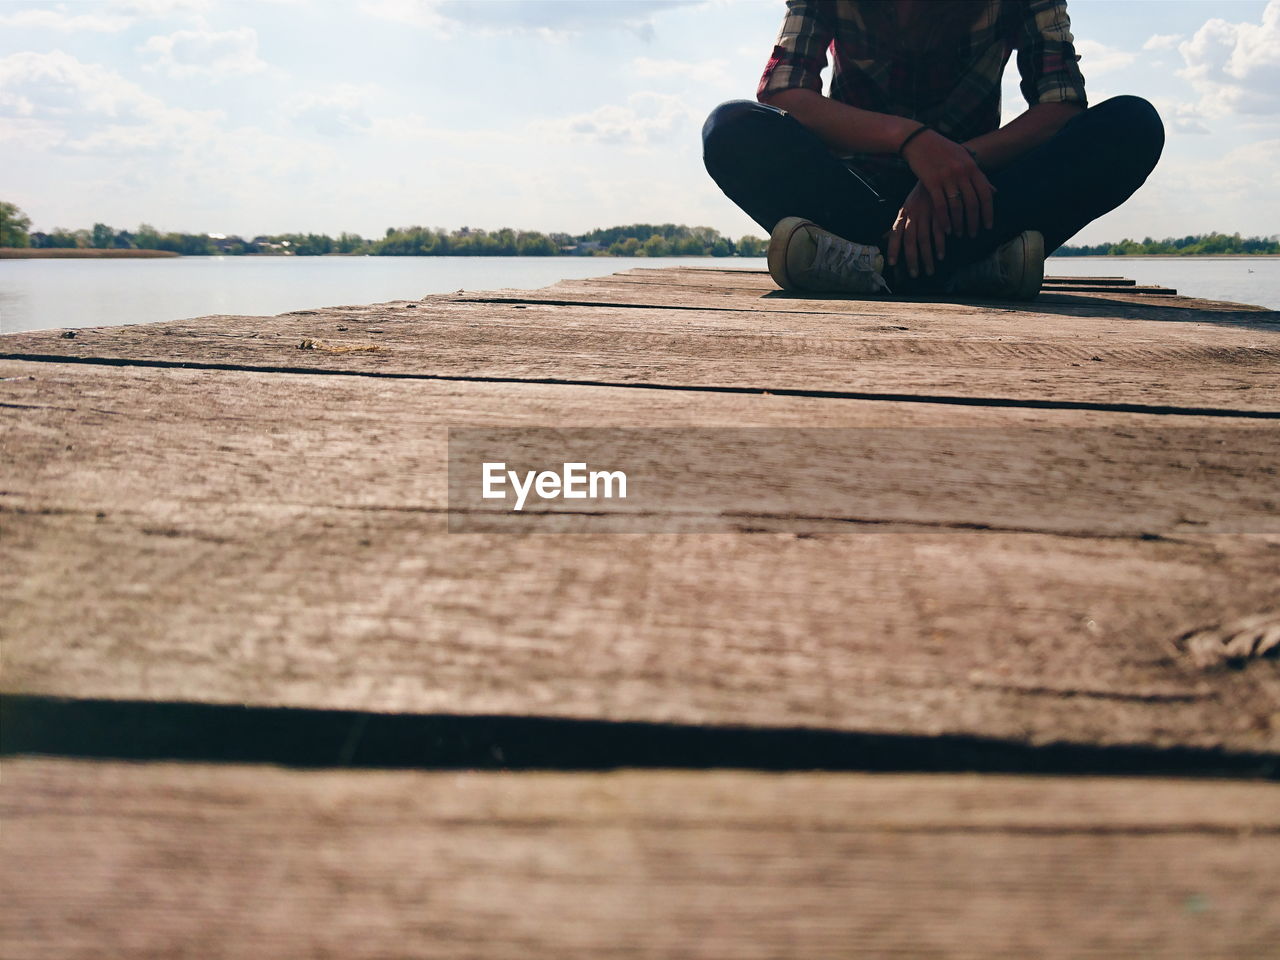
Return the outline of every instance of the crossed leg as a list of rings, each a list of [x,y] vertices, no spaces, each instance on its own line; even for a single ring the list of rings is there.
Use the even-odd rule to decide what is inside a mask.
[[[939,265],[938,282],[961,267],[978,261],[1024,230],[1040,230],[1048,254],[1090,222],[1120,205],[1142,185],[1160,157],[1164,141],[1163,125],[1152,104],[1138,97],[1118,96],[1073,116],[1052,138],[988,177],[996,188],[994,228],[973,239],[956,236],[949,239],[946,260]],[[785,111],[752,101],[729,101],[714,110],[703,127],[704,164],[724,193],[768,232],[784,217],[801,216],[846,239],[865,244],[881,245],[915,179],[908,172],[876,190],[853,165],[833,155],[823,142]]]

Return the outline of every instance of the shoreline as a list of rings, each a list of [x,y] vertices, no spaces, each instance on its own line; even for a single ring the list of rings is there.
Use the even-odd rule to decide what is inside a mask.
[[[157,250],[78,248],[9,248],[0,248],[0,259],[126,259],[169,258],[182,256],[176,252]]]
[[[147,259],[185,257],[189,256],[170,251],[130,249],[64,248],[26,248],[0,247],[0,259]],[[1244,260],[1248,261],[1280,259],[1280,254],[1208,254],[1186,255],[1158,254],[1123,255],[1075,255],[1051,254],[1046,260],[1118,261],[1149,260],[1188,261],[1193,260]],[[294,257],[289,254],[197,254],[189,257],[262,258],[281,259]],[[731,261],[747,259],[762,259],[738,256],[718,257],[711,255],[688,255],[685,259],[705,259],[711,261]],[[580,259],[573,256],[543,257],[488,255],[482,259]],[[397,259],[462,259],[448,255],[413,255],[393,257]],[[343,257],[356,258],[374,256],[369,254],[324,254],[315,257]],[[642,261],[650,258],[635,256],[609,258]],[[310,255],[300,259],[313,259]]]
[[[1247,260],[1280,259],[1280,254],[1202,254],[1186,255],[1164,254],[1116,255],[1088,255],[1052,254],[1045,259],[1070,260],[1086,260],[1109,261],[1136,260]]]

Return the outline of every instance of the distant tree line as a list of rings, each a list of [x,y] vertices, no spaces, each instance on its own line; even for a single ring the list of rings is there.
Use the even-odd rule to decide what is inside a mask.
[[[491,231],[464,227],[450,231],[419,226],[388,228],[381,239],[368,239],[347,231],[338,235],[291,233],[258,236],[248,239],[239,236],[162,232],[145,223],[133,231],[119,230],[98,222],[90,229],[69,230],[58,228],[48,233],[30,230],[31,222],[16,205],[0,201],[0,247],[132,249],[163,250],[188,255],[248,255],[503,256],[553,256],[558,255],[663,257],[729,256],[764,257],[768,241],[748,235],[733,241],[712,228],[670,224],[635,224],[599,229],[580,235],[499,229]],[[1092,245],[1064,245],[1054,253],[1059,256],[1140,255],[1219,255],[1280,254],[1280,235],[1248,238],[1214,232],[1177,238],[1132,240]]]
[[[83,248],[165,250],[187,255],[252,255],[497,256],[561,256],[566,255],[660,257],[672,256],[759,257],[765,254],[766,240],[746,235],[735,241],[710,228],[668,224],[636,224],[596,230],[582,236],[503,229],[491,231],[464,227],[450,231],[419,226],[388,228],[381,239],[368,239],[346,231],[340,235],[289,233],[251,237],[164,232],[144,223],[135,230],[118,230],[98,222],[90,229],[69,230],[58,228],[50,232],[30,231],[30,221],[14,204],[0,203],[0,246],[46,248]]]
[[[1215,232],[1205,235],[1190,235],[1183,237],[1158,240],[1148,237],[1140,242],[1125,238],[1117,243],[1106,243],[1094,245],[1064,245],[1055,252],[1055,256],[1144,255],[1219,255],[1280,254],[1280,236],[1242,238],[1239,233],[1229,235]]]

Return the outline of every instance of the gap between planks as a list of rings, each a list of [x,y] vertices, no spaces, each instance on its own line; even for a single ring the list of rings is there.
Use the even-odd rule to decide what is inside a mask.
[[[67,363],[106,366],[347,377],[366,377],[379,379],[543,386],[592,387],[758,396],[871,401],[894,403],[914,403],[1037,410],[1072,410],[1143,414],[1159,416],[1200,416],[1273,420],[1280,419],[1280,410],[1165,404],[1075,401],[985,396],[961,396],[915,393],[890,393],[759,386],[696,385],[641,381],[637,382],[539,377],[520,377],[402,373],[387,371],[241,364],[9,353],[0,355],[0,360],[37,363]]]

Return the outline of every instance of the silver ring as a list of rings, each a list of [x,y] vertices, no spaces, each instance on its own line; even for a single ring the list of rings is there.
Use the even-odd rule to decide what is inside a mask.
[[[962,195],[959,193],[945,195],[946,200],[952,200],[957,199]]]

